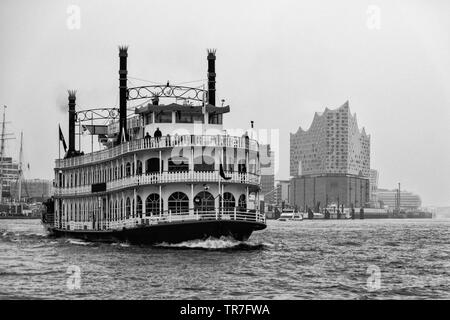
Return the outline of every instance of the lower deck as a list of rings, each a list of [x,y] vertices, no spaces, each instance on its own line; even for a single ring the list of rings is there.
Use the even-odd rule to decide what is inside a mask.
[[[150,224],[149,220],[132,226],[114,230],[74,230],[49,227],[50,234],[57,237],[67,237],[80,239],[90,241],[113,242],[126,242],[134,244],[178,243],[191,240],[199,240],[213,238],[230,237],[240,241],[246,241],[254,231],[266,229],[266,224],[262,221],[227,219],[223,217],[225,219],[204,219],[192,220],[188,219],[155,223]]]

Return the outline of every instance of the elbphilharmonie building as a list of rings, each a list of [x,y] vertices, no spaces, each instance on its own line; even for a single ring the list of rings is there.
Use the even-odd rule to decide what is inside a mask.
[[[340,107],[334,110],[326,108],[323,113],[315,113],[311,126],[308,130],[304,130],[300,127],[297,132],[290,134],[290,173],[292,177],[291,197],[293,204],[301,208],[313,208],[317,210],[331,204],[348,207],[364,207],[369,200],[370,146],[370,136],[366,133],[364,128],[360,129],[357,122],[356,114],[351,114],[348,101]]]

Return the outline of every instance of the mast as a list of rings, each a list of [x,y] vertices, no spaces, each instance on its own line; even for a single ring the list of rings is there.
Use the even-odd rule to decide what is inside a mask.
[[[2,198],[3,192],[3,158],[4,154],[5,134],[5,117],[6,105],[4,105],[3,118],[2,126],[1,139],[0,160],[0,205],[3,201],[3,196]]]
[[[21,197],[22,185],[23,172],[22,170],[23,144],[23,131],[21,132],[20,145],[19,161],[19,165],[18,190],[18,199],[19,203],[21,206],[21,208],[22,209]],[[21,212],[21,213],[24,212],[21,209]]]

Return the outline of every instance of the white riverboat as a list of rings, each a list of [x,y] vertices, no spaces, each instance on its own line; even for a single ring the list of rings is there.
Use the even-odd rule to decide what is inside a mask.
[[[204,89],[166,84],[127,88],[127,67],[128,47],[120,47],[119,94],[119,109],[105,108],[76,111],[76,91],[69,91],[69,139],[68,149],[63,158],[55,160],[54,199],[47,201],[47,211],[42,220],[51,235],[65,236],[97,241],[126,241],[132,243],[171,243],[211,237],[231,236],[239,240],[246,240],[253,231],[266,228],[265,216],[259,210],[260,175],[259,144],[246,134],[233,135],[223,129],[223,115],[230,111],[230,106],[216,106],[215,91],[215,50],[208,50],[208,89]],[[92,135],[96,135],[103,146],[102,150],[88,153],[81,152],[75,145],[76,128],[87,130]],[[127,115],[128,103],[145,99],[149,102],[135,107],[134,114]],[[60,129],[60,141],[65,140]]]

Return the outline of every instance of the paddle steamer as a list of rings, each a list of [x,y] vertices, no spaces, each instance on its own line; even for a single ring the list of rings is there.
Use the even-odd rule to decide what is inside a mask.
[[[43,216],[43,222],[50,235],[72,237],[93,241],[126,241],[130,243],[175,243],[189,240],[228,236],[241,240],[247,240],[252,232],[266,228],[265,216],[259,211],[260,173],[259,144],[246,133],[233,135],[223,128],[223,116],[231,110],[227,104],[216,105],[216,75],[215,70],[216,50],[207,50],[207,88],[166,84],[135,87],[128,87],[127,47],[119,47],[119,108],[101,108],[76,111],[76,91],[69,91],[68,101],[69,117],[68,147],[63,158],[57,159],[54,171],[54,197],[47,202],[47,211]],[[83,131],[97,137],[102,146],[100,150],[87,153],[81,152],[81,135],[76,149],[76,130],[80,136]],[[134,101],[141,103],[133,108],[134,112],[127,114],[127,110]],[[59,139],[65,144],[63,134],[59,128]]]

